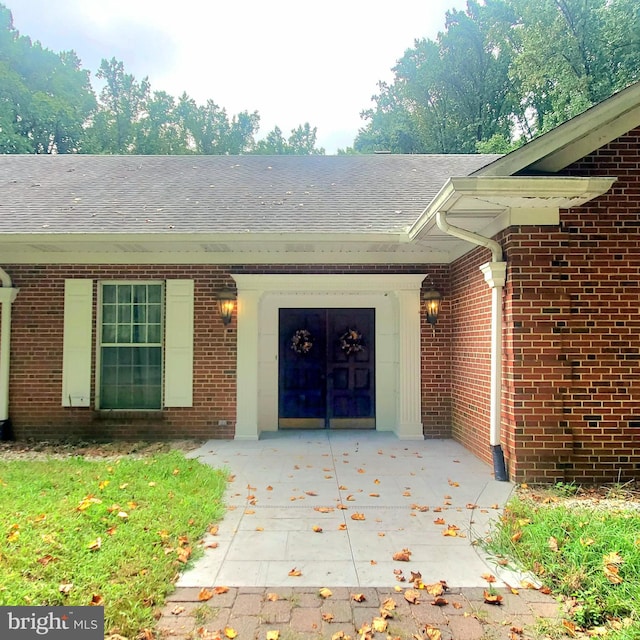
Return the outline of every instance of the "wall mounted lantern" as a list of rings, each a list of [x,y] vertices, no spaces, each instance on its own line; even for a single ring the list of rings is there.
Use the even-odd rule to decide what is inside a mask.
[[[425,301],[426,313],[426,318],[434,330],[438,318],[442,296],[436,289],[432,287],[422,295]]]
[[[220,316],[224,325],[227,326],[231,321],[235,304],[237,297],[236,293],[234,290],[227,288],[221,288],[215,292],[215,297],[217,298],[218,302]]]

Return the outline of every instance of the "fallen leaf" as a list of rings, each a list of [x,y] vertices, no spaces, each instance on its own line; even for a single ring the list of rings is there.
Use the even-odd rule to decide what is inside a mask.
[[[369,493],[369,497],[376,497],[376,498],[380,497],[380,494],[378,493]]]
[[[489,583],[493,583],[496,582],[496,579],[494,575],[487,573],[481,575],[481,578]]]
[[[345,531],[343,530],[347,530],[347,525],[344,523],[340,523],[338,527],[338,530]]]
[[[199,593],[198,596],[198,600],[201,601],[206,601],[210,600],[213,596],[214,594],[211,590],[204,588],[202,588]]]
[[[41,564],[42,566],[46,566],[51,562],[55,560],[55,559],[52,555],[48,554],[38,559],[37,562]]]
[[[69,593],[73,588],[73,583],[61,583],[58,588],[59,592],[65,595]]]
[[[551,536],[548,540],[548,545],[549,549],[555,552],[558,552],[559,548],[557,539],[555,537]]]
[[[624,561],[622,557],[620,556],[618,552],[611,552],[604,555],[603,558],[603,564],[607,565],[611,564],[616,565],[621,565]]]
[[[374,560],[370,560],[370,565],[377,565],[377,561]]]
[[[206,548],[216,549],[219,545],[219,543],[217,542],[213,542],[211,543],[206,545]]]
[[[346,500],[349,501],[355,501],[355,497],[351,494],[350,494],[346,496]]]
[[[436,597],[431,603],[431,605],[436,606],[444,606],[448,605],[448,601],[444,598],[440,597]]]
[[[214,536],[218,535],[219,529],[219,525],[215,524],[217,525],[211,525],[208,530],[208,533],[213,536]]]
[[[405,490],[402,495],[405,497],[410,497],[411,495],[411,491],[407,490]]]
[[[366,470],[362,468],[358,468],[357,471],[359,474],[363,474],[366,473]]]
[[[444,519],[442,518],[436,518],[438,519],[434,520],[434,524],[439,525],[445,525],[446,523]]]
[[[453,603],[452,601],[452,605],[455,609],[459,609],[463,608],[463,604],[459,603],[461,602],[454,601]]]
[[[343,632],[345,631],[338,631],[331,636],[331,640],[351,640],[351,636],[348,635]]]
[[[280,631],[278,630],[268,630],[266,634],[266,640],[279,640],[280,636]]]
[[[428,624],[426,624],[424,629],[425,633],[425,637],[429,640],[442,640],[442,635],[440,630]]]
[[[412,582],[421,581],[422,579],[422,574],[419,572],[417,572],[411,571],[411,575],[410,580]]]
[[[178,605],[177,605],[171,610],[171,614],[174,615],[179,615],[185,611],[186,610],[184,606]]]
[[[348,507],[347,507],[341,503],[338,503],[336,506],[337,509],[342,510],[348,510]]]
[[[565,628],[571,637],[575,637],[576,635],[575,630],[576,632],[576,625],[572,622],[570,620],[563,619],[562,624]]]
[[[372,630],[378,633],[382,633],[386,631],[388,626],[388,623],[386,619],[382,617],[374,617],[372,621]]]
[[[223,629],[223,632],[226,638],[228,638],[232,640],[237,637],[238,634],[236,630],[231,627],[227,626]]]
[[[614,564],[609,564],[604,566],[603,570],[608,581],[612,584],[621,584],[623,581],[622,577],[619,574],[619,567]]]
[[[478,505],[474,503],[467,503],[466,506],[466,508],[471,510],[476,509]]]
[[[90,551],[96,551],[100,549],[102,544],[102,540],[99,536],[96,540],[90,542],[87,546]]]
[[[384,537],[387,535],[383,532],[378,532],[378,536],[380,537]]]
[[[454,525],[448,525],[447,529],[443,532],[443,536],[453,537],[457,537],[459,535],[458,532],[459,528]]]
[[[289,571],[288,575],[292,577],[298,577],[302,575],[302,572],[296,568],[293,568],[293,569]]]
[[[255,511],[250,509],[248,509],[244,511],[245,515],[251,515],[255,514]]]
[[[458,482],[452,481],[454,480],[449,479],[448,482],[449,485],[453,487],[458,487],[460,486]]]
[[[332,591],[329,589],[325,587],[326,588],[322,588],[319,590],[319,594],[322,598],[326,599],[332,596]]]
[[[424,589],[431,595],[436,597],[441,595],[449,589],[445,581],[440,581],[440,582],[429,584],[424,585]]]
[[[306,495],[313,497],[318,495],[317,492],[313,491],[305,491]]]
[[[362,602],[366,600],[366,599],[365,595],[361,593],[356,593],[358,594],[351,594],[351,598],[356,602]]]
[[[503,599],[501,595],[487,590],[484,590],[483,596],[485,604],[500,605]]]
[[[185,547],[178,550],[178,561],[182,563],[186,563],[191,555],[191,551],[192,551],[190,547]]]
[[[351,519],[353,520],[357,520],[362,521],[366,519],[364,515],[364,514],[356,512],[351,515]]]
[[[438,506],[439,507],[434,507],[433,512],[439,513],[442,512],[442,508]]]
[[[420,592],[414,589],[407,589],[404,593],[404,597],[409,603],[414,604],[419,604]]]
[[[521,539],[523,534],[522,530],[519,530],[511,536],[511,541],[515,543],[516,542],[517,542]]]
[[[228,586],[216,586],[218,587],[214,587],[213,591],[215,595],[221,595],[226,593],[230,590]]]
[[[322,533],[323,531],[323,530],[320,526],[314,525],[312,528],[313,531],[317,533]]]
[[[543,585],[538,590],[542,593],[546,595],[550,595],[552,593],[551,589],[547,586]]]
[[[330,507],[322,506],[318,506],[320,507],[314,507],[314,510],[321,513],[329,513],[334,511],[334,508]]]
[[[393,553],[392,559],[395,561],[409,562],[410,560],[411,552],[410,550],[405,548],[401,551],[394,554]]]
[[[104,603],[104,599],[102,595],[98,594],[94,594],[91,599],[89,603],[89,606],[100,606]]]

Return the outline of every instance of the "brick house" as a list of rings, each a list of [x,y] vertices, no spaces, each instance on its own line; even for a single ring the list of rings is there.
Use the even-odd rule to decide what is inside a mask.
[[[441,156],[229,157],[2,156],[0,164],[0,425],[20,438],[257,438],[265,431],[293,428],[354,428],[394,432],[400,440],[453,437],[493,466],[499,479],[588,482],[637,478],[640,471],[639,295],[640,291],[640,85],[635,85],[506,156]],[[230,322],[222,323],[219,303],[227,290],[233,291]],[[426,313],[434,290],[442,295],[436,324]]]

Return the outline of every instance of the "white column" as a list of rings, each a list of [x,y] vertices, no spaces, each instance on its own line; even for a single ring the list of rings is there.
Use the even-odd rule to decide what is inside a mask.
[[[237,368],[236,372],[237,388],[237,407],[235,439],[240,440],[255,440],[259,439],[258,418],[258,332],[259,328],[258,315],[259,302],[262,292],[257,290],[243,290],[238,285],[237,312]]]
[[[9,389],[10,355],[11,319],[11,306],[17,296],[19,289],[7,287],[0,287],[0,299],[1,311],[0,322],[1,326],[0,331],[0,422],[9,419]]]
[[[398,317],[399,321],[398,334],[399,343],[398,358],[399,383],[398,388],[398,421],[396,429],[396,434],[399,439],[408,440],[424,440],[423,427],[421,420],[421,383],[420,360],[421,349],[420,340],[420,289],[400,290],[396,292],[398,303]]]
[[[502,386],[502,293],[506,278],[506,262],[489,262],[480,267],[487,283],[492,289],[491,353],[490,376],[490,445],[493,447],[501,445],[501,408]]]

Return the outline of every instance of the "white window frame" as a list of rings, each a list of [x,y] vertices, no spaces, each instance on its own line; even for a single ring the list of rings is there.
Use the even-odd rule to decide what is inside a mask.
[[[164,406],[164,387],[165,345],[166,280],[97,280],[96,341],[96,364],[95,387],[95,404],[97,410],[112,412],[150,412],[161,411]],[[159,285],[161,289],[161,343],[154,343],[150,346],[159,346],[161,354],[161,377],[160,390],[161,394],[159,407],[151,408],[102,408],[100,391],[102,370],[101,355],[103,345],[102,336],[103,320],[102,316],[103,306],[103,285]],[[124,344],[120,346],[128,346]]]

